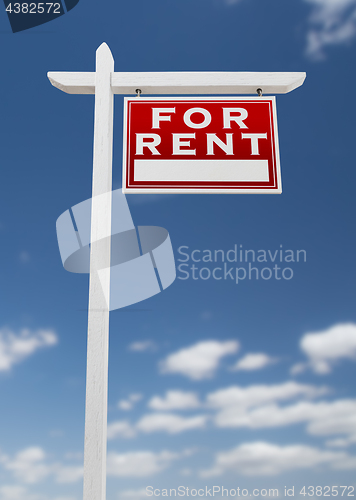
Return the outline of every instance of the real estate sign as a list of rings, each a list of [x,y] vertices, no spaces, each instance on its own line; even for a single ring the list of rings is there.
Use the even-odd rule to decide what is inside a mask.
[[[125,98],[124,118],[123,193],[281,193],[281,184],[278,139],[275,97],[225,98],[221,97],[195,98]]]

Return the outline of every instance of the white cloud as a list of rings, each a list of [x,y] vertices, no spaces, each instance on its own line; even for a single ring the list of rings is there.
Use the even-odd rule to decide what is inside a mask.
[[[7,371],[11,369],[13,365],[18,363],[33,354],[39,349],[41,348],[55,345],[58,341],[56,334],[51,330],[39,330],[31,332],[29,329],[23,329],[17,334],[6,328],[2,328],[0,331],[0,371]]]
[[[158,412],[146,414],[134,424],[124,421],[111,422],[108,426],[108,439],[113,439],[117,437],[133,437],[139,432],[144,433],[163,432],[174,434],[196,429],[205,429],[209,421],[219,428],[239,428],[262,429],[281,427],[303,423],[307,433],[316,436],[334,437],[335,444],[331,441],[327,442],[327,446],[338,447],[346,447],[356,442],[356,399],[349,399],[329,401],[320,400],[320,396],[326,395],[330,392],[328,388],[289,381],[281,384],[271,385],[253,385],[245,387],[233,386],[213,392],[208,394],[204,403],[200,403],[196,394],[192,392],[176,391],[167,391],[165,397],[153,396],[149,402],[149,406]],[[210,413],[185,417],[169,412],[169,410],[195,409],[204,408]],[[319,401],[312,401],[317,397]]]
[[[290,374],[294,376],[294,375],[298,375],[304,372],[308,367],[308,363],[297,363],[292,366],[290,370]]]
[[[114,439],[119,437],[130,438],[135,436],[136,434],[136,430],[132,427],[128,421],[116,421],[108,424],[107,431],[107,437],[109,440]]]
[[[227,472],[239,473],[251,476],[257,476],[276,475],[286,471],[298,469],[310,469],[322,464],[326,464],[335,469],[348,469],[352,467],[355,462],[355,458],[343,452],[327,451],[304,445],[293,445],[281,446],[266,442],[252,442],[242,444],[233,449],[217,453],[212,469],[202,471],[201,476],[206,477],[223,474]]]
[[[273,358],[263,353],[249,353],[239,360],[236,363],[231,369],[233,371],[245,370],[246,371],[258,370],[266,367],[267,366],[276,362],[275,358]]]
[[[151,340],[147,340],[145,341],[137,341],[132,343],[128,346],[128,350],[136,352],[155,351],[157,348],[156,344],[152,341]]]
[[[172,410],[182,410],[198,408],[200,405],[200,403],[196,393],[190,392],[186,392],[178,390],[168,390],[164,398],[157,396],[153,396],[149,402],[148,401],[148,406],[152,409],[161,411]]]
[[[279,427],[301,423],[305,423],[307,432],[312,435],[319,436],[334,436],[342,439],[342,446],[347,446],[356,442],[356,399],[342,399],[331,401],[311,401],[310,399],[318,397],[327,393],[327,388],[298,384],[294,382],[285,382],[287,383],[272,386],[262,385],[249,386],[245,388],[234,386],[208,394],[207,399],[207,405],[217,410],[213,420],[217,427],[230,428],[246,427],[252,429]],[[294,399],[293,404],[279,404]],[[309,401],[304,399],[309,397]],[[341,446],[340,442],[337,446]]]
[[[27,499],[34,500],[34,497],[28,493],[27,489],[21,486],[13,485],[5,485],[0,487],[0,500],[22,500]]]
[[[356,435],[356,420],[355,416],[356,400],[341,400],[331,402],[309,402],[303,401],[290,405],[281,407],[275,404],[264,405],[253,409],[240,411],[236,408],[218,413],[215,421],[217,426],[222,427],[246,427],[255,429],[262,428],[279,427],[303,422],[307,424],[307,433],[322,436],[333,435],[349,435],[349,439]]]
[[[222,409],[232,407],[248,408],[276,401],[292,399],[300,396],[304,396],[310,398],[326,393],[327,389],[305,384],[300,384],[293,381],[288,381],[281,384],[269,385],[253,385],[245,387],[241,387],[236,385],[210,393],[207,397],[207,404],[213,407]]]
[[[131,401],[127,400],[120,400],[117,405],[119,409],[126,411],[128,411],[132,409],[133,407],[133,403]]]
[[[1,462],[6,470],[10,471],[19,482],[27,484],[36,484],[41,482],[50,476],[54,478],[57,483],[72,483],[80,480],[83,474],[83,470],[82,466],[63,465],[62,463],[49,463],[47,456],[42,448],[34,446],[19,451],[13,458],[3,455]]]
[[[8,460],[8,456],[2,453],[0,449],[0,464],[5,464]]]
[[[325,443],[326,446],[338,448],[345,448],[351,445],[356,443],[356,434],[348,438],[339,438],[327,440]]]
[[[323,403],[312,403],[308,401],[300,401],[288,406],[278,406],[277,403],[300,398],[313,398],[325,394],[328,390],[323,387],[319,388],[309,385],[298,384],[290,381],[276,385],[256,385],[245,387],[234,386],[208,394],[207,399],[207,405],[218,410],[214,418],[214,422],[217,427],[233,428],[237,427],[264,428],[289,425],[299,422],[307,422],[320,413],[319,409]]]
[[[0,500],[47,500],[47,497],[30,492],[26,487],[18,485],[14,485],[4,485],[0,486]],[[78,500],[73,497],[56,497],[52,500]]]
[[[306,53],[312,59],[323,59],[325,56],[325,50],[328,46],[335,45],[343,45],[351,42],[356,37],[356,0],[304,0],[312,6],[312,11],[308,20],[307,44]]]
[[[122,410],[127,411],[132,410],[136,402],[140,401],[142,399],[142,395],[138,393],[134,393],[130,395],[129,395],[128,399],[124,400],[120,400],[118,403],[118,408]]]
[[[46,457],[45,452],[39,447],[31,447],[23,450],[16,454],[16,456],[12,459],[8,459],[5,464],[5,468],[13,472],[14,476],[22,482],[30,484],[38,483],[48,476],[51,472],[51,469],[44,461]]]
[[[356,442],[356,399],[345,399],[343,400],[338,400],[328,403],[320,403],[320,412],[310,420],[307,428],[308,432],[314,435],[324,436],[345,434],[349,436],[350,441]]]
[[[158,473],[169,467],[172,462],[180,457],[179,454],[166,451],[155,453],[148,451],[139,451],[120,454],[113,452],[108,453],[107,462],[107,474],[112,476],[135,477],[147,477]]]
[[[212,378],[216,371],[222,358],[227,355],[233,354],[237,352],[239,348],[239,344],[236,340],[230,341],[220,341],[210,340],[199,342],[189,347],[180,350],[170,355],[160,363],[160,367],[161,373],[177,373],[194,380],[199,380]]]
[[[182,416],[169,413],[152,413],[142,417],[136,425],[137,429],[143,432],[148,433],[160,431],[169,433],[170,434],[174,434],[193,429],[200,429],[204,428],[206,424],[207,416],[201,415],[190,417],[182,417]]]
[[[79,481],[83,476],[83,467],[81,466],[65,466],[62,465],[55,467],[56,482],[59,483],[73,483]]]
[[[306,402],[298,402],[297,404],[281,407],[275,404],[265,405],[252,409],[239,411],[238,408],[230,408],[217,414],[215,422],[218,427],[235,427],[262,428],[279,427],[293,424],[301,422],[306,422],[312,418],[313,414],[318,414],[318,406],[314,404]]]
[[[321,374],[325,374],[330,373],[333,365],[339,360],[344,359],[356,360],[356,324],[349,323],[338,324],[326,330],[319,332],[313,332],[305,334],[302,338],[300,344],[301,349],[309,359],[309,364],[316,373]]]

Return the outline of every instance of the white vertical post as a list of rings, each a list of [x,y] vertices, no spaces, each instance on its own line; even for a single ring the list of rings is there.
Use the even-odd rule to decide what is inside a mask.
[[[101,268],[110,266],[110,248],[111,222],[112,160],[113,128],[113,95],[111,85],[111,75],[114,70],[114,61],[108,46],[104,43],[97,49],[96,58],[95,91],[95,117],[92,194],[91,237],[88,330],[85,433],[84,458],[84,477],[83,500],[106,500],[106,469],[108,361],[109,315],[109,305],[104,298],[103,287],[106,297],[110,298],[110,273],[107,273],[106,282],[100,282],[97,270],[100,263]],[[111,193],[106,196],[98,196],[104,193]]]

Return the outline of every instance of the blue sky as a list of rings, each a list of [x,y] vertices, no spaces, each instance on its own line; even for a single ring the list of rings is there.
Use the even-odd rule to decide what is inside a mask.
[[[94,98],[67,95],[50,86],[46,71],[93,71],[96,48],[105,40],[113,52],[116,71],[307,71],[304,86],[277,99],[283,194],[275,195],[127,195],[135,225],[160,225],[169,231],[178,266],[185,258],[179,248],[191,257],[192,250],[245,249],[306,251],[306,261],[278,263],[293,270],[293,279],[212,280],[194,279],[178,272],[177,279],[166,291],[141,303],[110,313],[108,484],[107,500],[146,498],[145,486],[161,489],[182,486],[198,489],[218,485],[227,488],[277,488],[284,497],[284,487],[295,487],[295,497],[304,486],[355,485],[356,453],[356,414],[355,369],[356,352],[354,183],[355,79],[356,0],[242,0],[138,1],[131,3],[82,1],[69,13],[54,22],[13,35],[4,11],[0,17],[1,56],[1,167],[0,230],[1,241],[0,392],[0,500],[80,500],[82,487],[88,276],[66,273],[61,264],[54,223],[62,212],[91,196],[91,182]],[[122,126],[123,97],[115,96],[113,187],[121,186]],[[222,262],[194,265],[214,270]],[[272,263],[256,263],[259,272]]]

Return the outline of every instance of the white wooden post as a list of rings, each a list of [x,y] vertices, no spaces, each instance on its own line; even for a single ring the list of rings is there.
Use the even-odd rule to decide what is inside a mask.
[[[111,223],[112,161],[113,127],[113,95],[111,87],[111,75],[114,70],[114,61],[109,47],[104,43],[96,51],[94,152],[93,161],[91,236],[89,301],[88,326],[87,361],[85,431],[84,460],[84,477],[83,500],[106,500],[106,461],[107,439],[107,405],[109,318],[109,307],[104,298],[103,287],[107,296],[110,297],[110,273],[107,273],[106,283],[100,283],[97,270],[100,262],[101,267],[110,267],[110,245]],[[96,198],[96,196],[111,192],[108,196]],[[103,237],[105,242],[103,247]]]

